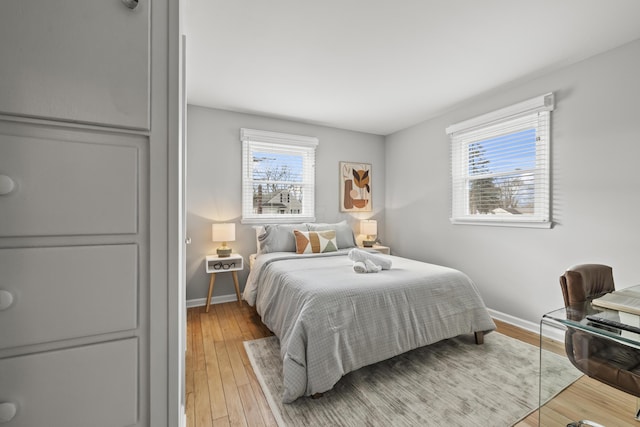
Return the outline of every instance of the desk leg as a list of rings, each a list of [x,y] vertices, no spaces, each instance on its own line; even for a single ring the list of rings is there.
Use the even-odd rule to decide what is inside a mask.
[[[206,304],[206,310],[207,314],[209,312],[211,299],[214,286],[215,278],[216,274],[211,272],[210,277],[211,275],[210,281],[207,299]]]
[[[232,274],[234,282],[237,298],[239,304],[242,305],[240,292],[239,289],[239,284],[238,280],[237,273],[236,271],[232,271]]]

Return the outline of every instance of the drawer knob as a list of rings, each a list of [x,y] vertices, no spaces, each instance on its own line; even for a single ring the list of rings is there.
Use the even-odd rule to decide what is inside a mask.
[[[131,9],[135,9],[138,6],[139,0],[122,0],[122,1],[127,7]]]
[[[11,421],[15,417],[17,410],[17,405],[14,403],[8,402],[0,403],[0,423],[5,423]]]
[[[7,195],[13,191],[15,187],[15,181],[10,177],[6,175],[1,175],[0,173],[0,196],[5,195]]]
[[[8,291],[4,290],[0,290],[0,311],[2,311],[8,309],[13,303],[14,298],[12,294]]]

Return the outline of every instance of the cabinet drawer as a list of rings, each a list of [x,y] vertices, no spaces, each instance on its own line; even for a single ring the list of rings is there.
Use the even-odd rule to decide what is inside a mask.
[[[14,302],[0,312],[0,348],[6,348],[131,329],[137,327],[138,261],[137,246],[133,244],[122,245],[0,249],[0,290],[10,295]]]
[[[12,420],[2,425],[8,427],[87,427],[122,427],[136,424],[138,417],[138,349],[137,338],[4,359],[0,360],[0,402],[13,403],[18,410]]]
[[[10,177],[15,183],[13,191],[0,197],[0,236],[84,235],[93,234],[122,234],[137,232],[138,174],[138,147],[54,140],[0,134],[0,174]]]
[[[58,0],[54,1],[0,1],[0,40],[0,57],[2,61],[2,77],[0,81],[0,112],[18,115],[141,129],[149,129],[149,68],[150,0],[141,0],[135,10],[128,9],[121,1],[93,1]]]

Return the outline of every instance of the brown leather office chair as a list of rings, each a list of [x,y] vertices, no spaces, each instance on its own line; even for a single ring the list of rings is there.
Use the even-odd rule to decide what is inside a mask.
[[[568,328],[565,337],[565,347],[569,360],[582,372],[590,377],[630,394],[640,398],[640,350],[636,350],[618,343],[612,340],[595,336],[586,332]],[[580,311],[582,317],[587,302],[604,294],[615,290],[612,268],[608,266],[599,264],[585,264],[571,267],[559,279],[568,313],[573,309]]]
[[[560,278],[560,283],[566,307],[578,304],[582,304],[593,299],[615,290],[612,267],[600,264],[583,264],[569,268]]]

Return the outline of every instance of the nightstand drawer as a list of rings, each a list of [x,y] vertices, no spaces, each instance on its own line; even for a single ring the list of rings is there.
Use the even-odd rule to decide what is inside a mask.
[[[205,268],[207,273],[218,273],[228,271],[239,271],[244,269],[243,262],[243,257],[237,254],[233,254],[228,257],[221,257],[214,255],[206,256],[206,263]]]

